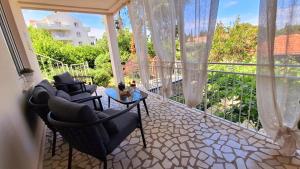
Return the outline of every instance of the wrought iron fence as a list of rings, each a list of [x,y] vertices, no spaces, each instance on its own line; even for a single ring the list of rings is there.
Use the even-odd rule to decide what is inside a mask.
[[[42,73],[44,79],[46,79],[51,82],[53,81],[53,76],[64,72],[68,72],[72,75],[76,77],[76,76],[81,77],[87,77],[89,74],[89,67],[87,62],[78,64],[73,64],[69,65],[62,62],[58,60],[56,60],[50,57],[39,54],[36,54]],[[84,80],[88,83],[92,83],[92,79],[90,78],[85,78]]]
[[[258,115],[256,97],[256,70],[257,64],[231,63],[208,63],[208,73],[207,84],[204,89],[203,93],[198,93],[204,95],[201,103],[196,108],[208,114],[222,118],[237,124],[243,127],[257,131],[263,132],[263,130]],[[181,62],[174,62],[174,69],[172,77],[172,88],[173,94],[169,99],[182,104],[185,104],[185,100],[182,87],[182,66]],[[161,95],[161,81],[158,75],[158,70],[160,66],[155,62],[154,62],[149,65],[151,76],[150,85],[151,87],[149,91]],[[297,72],[300,72],[300,66],[290,65],[279,65],[278,63],[277,67],[289,67],[294,69],[298,69]],[[295,80],[300,81],[300,76],[298,73],[297,75],[289,78]],[[281,78],[280,76],[276,76],[277,78]]]

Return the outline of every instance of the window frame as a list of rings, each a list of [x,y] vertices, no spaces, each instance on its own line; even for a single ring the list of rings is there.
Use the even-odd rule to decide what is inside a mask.
[[[7,19],[7,15],[4,9],[2,2],[0,0],[0,26],[6,42],[6,46],[7,45],[11,55],[13,61],[17,71],[18,75],[20,76],[25,69],[24,62],[23,64],[22,58],[15,42],[15,38],[14,38]]]

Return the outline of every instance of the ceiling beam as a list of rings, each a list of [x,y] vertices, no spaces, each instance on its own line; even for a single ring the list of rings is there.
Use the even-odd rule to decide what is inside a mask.
[[[100,8],[90,7],[83,7],[68,5],[57,5],[53,4],[41,3],[28,2],[20,0],[19,3],[21,8],[26,9],[46,10],[50,11],[54,11],[71,12],[90,13],[108,15],[106,14],[111,14],[113,13],[109,10]]]
[[[19,0],[18,2],[21,8],[24,9],[44,10],[51,11],[71,12],[90,13],[96,14],[109,15],[117,13],[119,10],[130,2],[130,0],[119,0],[114,3],[111,7],[107,8],[96,7],[92,6],[88,6],[84,7],[72,4],[64,5],[59,4],[55,4],[55,2],[51,3],[39,2],[34,2],[23,0]]]

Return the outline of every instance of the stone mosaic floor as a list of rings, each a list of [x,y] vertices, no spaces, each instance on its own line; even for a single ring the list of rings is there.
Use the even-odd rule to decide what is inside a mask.
[[[148,106],[150,113],[150,117],[146,116],[144,109],[142,109],[144,130],[147,143],[147,148],[143,149],[139,129],[134,132],[116,149],[108,157],[108,168],[122,169],[129,168],[151,168],[155,169],[168,168],[180,169],[187,168],[197,168],[232,169],[236,168],[241,169],[273,168],[278,169],[289,169],[300,168],[300,155],[293,157],[285,157],[280,155],[279,147],[269,142],[265,137],[218,119],[209,116],[204,119],[202,114],[176,104],[167,102],[163,102],[153,96],[149,96],[147,100]],[[48,169],[52,168],[59,169],[67,168],[68,152],[68,147],[67,143],[63,143],[62,138],[59,136],[56,151],[56,155],[51,158],[51,153],[50,142],[52,133],[48,130],[47,135],[47,141],[45,147],[44,168]],[[74,150],[73,155],[73,169],[95,169],[103,166],[97,159]],[[107,107],[106,103],[107,99],[103,94],[104,107]],[[119,104],[113,102],[113,107],[122,108]]]

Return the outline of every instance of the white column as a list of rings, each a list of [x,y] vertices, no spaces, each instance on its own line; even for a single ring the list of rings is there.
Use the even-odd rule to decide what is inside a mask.
[[[115,28],[114,18],[113,15],[105,15],[105,19],[106,31],[108,34],[108,43],[111,61],[113,73],[116,84],[117,84],[122,81],[124,82],[122,66],[121,65],[120,58],[120,54],[118,46],[117,36]]]

